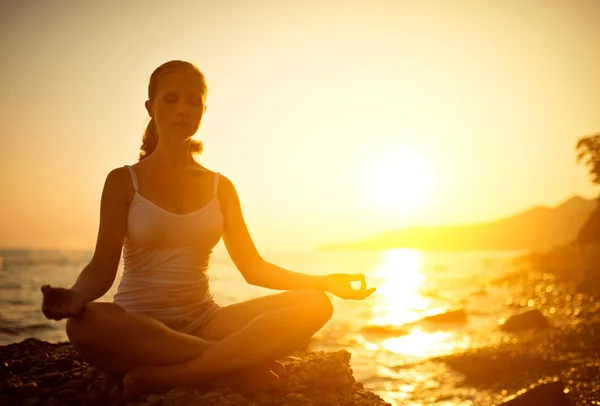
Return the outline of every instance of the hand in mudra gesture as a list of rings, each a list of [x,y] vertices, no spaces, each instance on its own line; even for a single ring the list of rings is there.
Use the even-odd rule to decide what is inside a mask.
[[[371,295],[376,289],[372,288],[367,289],[365,276],[361,274],[344,274],[341,273],[337,274],[329,274],[322,277],[321,284],[321,288],[343,299],[362,300]],[[354,289],[350,283],[354,281],[359,282],[361,284],[359,289]]]
[[[44,314],[48,319],[59,320],[77,315],[83,308],[86,302],[79,292],[74,291],[70,289],[60,288],[54,288],[49,285],[45,285],[40,288],[43,294],[43,299],[42,310]]]

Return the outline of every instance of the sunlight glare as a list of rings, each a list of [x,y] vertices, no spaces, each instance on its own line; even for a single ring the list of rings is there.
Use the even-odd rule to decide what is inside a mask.
[[[410,249],[394,249],[383,252],[383,265],[375,270],[373,276],[378,286],[375,296],[377,300],[372,309],[371,325],[385,326],[390,327],[406,325],[422,318],[431,310],[432,300],[420,293],[427,278],[423,272],[423,260],[421,251]],[[420,358],[451,353],[464,343],[458,342],[454,332],[440,331],[427,332],[413,326],[406,334],[398,337],[389,337],[382,340],[373,342],[367,339],[362,343],[365,349],[382,348],[395,354]]]
[[[419,295],[419,290],[425,281],[425,276],[422,272],[422,260],[420,251],[412,249],[394,249],[385,251],[381,268],[375,270],[373,275],[378,287],[375,294],[378,300],[373,309],[373,316],[371,323],[377,325],[399,325],[417,320],[421,317],[420,313],[428,308],[431,299]]]
[[[418,206],[423,204],[432,194],[434,187],[434,178],[432,168],[425,159],[416,154],[397,152],[393,153],[381,154],[369,165],[367,181],[367,196],[371,204],[376,205],[379,209],[404,213],[413,212]]]
[[[440,331],[428,333],[415,329],[409,334],[404,336],[386,339],[381,343],[382,347],[397,354],[419,357],[428,357],[452,352],[455,348],[453,333]]]

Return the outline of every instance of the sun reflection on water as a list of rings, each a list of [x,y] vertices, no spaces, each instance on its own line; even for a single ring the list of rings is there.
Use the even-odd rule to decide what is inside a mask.
[[[420,313],[428,309],[431,300],[419,294],[419,290],[425,282],[425,276],[422,271],[422,255],[420,251],[412,249],[393,249],[383,253],[383,265],[374,271],[373,278],[377,285],[377,290],[375,294],[377,302],[372,309],[371,323],[377,325],[399,325],[417,320],[421,317]]]
[[[427,277],[423,271],[423,261],[421,252],[413,249],[395,249],[384,252],[381,266],[373,272],[373,278],[378,287],[375,295],[376,301],[372,308],[371,325],[388,327],[390,331],[395,327],[406,326],[405,334],[391,337],[382,337],[378,340],[364,337],[361,341],[364,348],[371,351],[383,349],[399,356],[414,359],[441,355],[453,352],[468,345],[468,343],[460,342],[455,331],[435,331],[423,330],[419,327],[411,324],[431,313],[434,305],[431,298],[421,294]]]
[[[357,379],[364,383],[366,389],[373,391],[391,404],[426,404],[434,406],[482,404],[478,400],[491,396],[487,391],[472,392],[461,387],[464,376],[437,358],[462,352],[467,349],[480,347],[502,338],[495,336],[496,309],[504,309],[505,296],[501,289],[484,295],[471,296],[470,291],[483,289],[478,281],[489,277],[487,268],[481,266],[482,254],[440,253],[406,249],[394,249],[383,252],[369,252],[369,262],[365,264],[369,285],[377,287],[377,291],[366,301],[340,301],[339,306],[344,312],[338,312],[338,337],[332,340],[333,345],[345,345],[350,349]],[[472,313],[470,305],[477,311]]]
[[[428,357],[441,355],[451,353],[460,348],[464,349],[467,343],[457,341],[456,336],[453,332],[442,331],[432,332],[424,332],[418,329],[414,329],[408,334],[404,336],[385,339],[381,344],[383,348],[396,354],[417,357]]]

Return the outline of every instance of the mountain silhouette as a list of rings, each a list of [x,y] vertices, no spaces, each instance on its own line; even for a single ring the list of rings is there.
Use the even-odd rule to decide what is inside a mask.
[[[386,232],[374,237],[360,241],[345,243],[323,245],[318,249],[371,249],[412,248],[430,250],[544,250],[569,243],[575,240],[579,231],[597,206],[599,201],[585,199],[579,196],[574,196],[556,207],[538,206],[505,218],[483,223],[464,225],[438,226],[416,226]]]

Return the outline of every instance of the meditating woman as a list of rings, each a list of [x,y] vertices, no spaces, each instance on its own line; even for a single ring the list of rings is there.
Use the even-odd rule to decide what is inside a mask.
[[[149,388],[164,390],[179,386],[193,385],[218,376],[272,361],[289,353],[304,343],[330,319],[333,307],[325,291],[346,299],[366,299],[375,289],[367,289],[364,275],[334,274],[316,276],[289,271],[264,260],[257,251],[246,227],[235,188],[229,179],[200,165],[192,155],[202,151],[202,143],[191,139],[199,128],[206,106],[207,87],[203,74],[193,64],[183,61],[170,61],[157,68],[151,75],[145,106],[151,118],[144,135],[139,160],[136,164],[113,169],[107,176],[101,198],[100,223],[94,255],[70,289],[44,285],[42,310],[47,318],[57,320],[67,318],[66,331],[73,346],[87,362],[108,373],[124,374],[123,383],[128,392],[138,392]],[[214,302],[208,283],[207,271],[211,252],[221,237],[234,263],[248,283],[285,292],[221,307]],[[109,290],[115,279],[122,251],[124,272],[113,302],[94,302]],[[352,289],[351,281],[361,281],[360,289]]]

